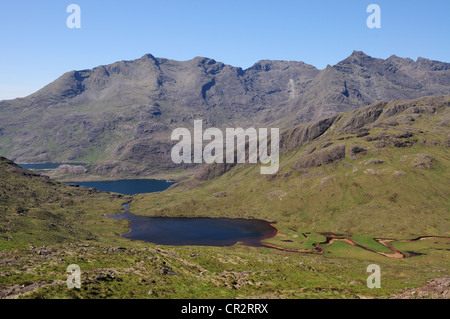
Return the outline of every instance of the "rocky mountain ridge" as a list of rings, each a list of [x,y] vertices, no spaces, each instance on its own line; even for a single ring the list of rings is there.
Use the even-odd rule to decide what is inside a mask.
[[[333,66],[320,70],[303,62],[262,60],[245,70],[201,56],[188,61],[177,61],[146,55],[136,60],[119,62],[86,70],[68,72],[39,91],[25,98],[0,102],[0,154],[19,162],[87,161],[93,164],[91,169],[101,175],[151,176],[156,170],[183,168],[174,165],[170,160],[170,151],[174,143],[170,139],[171,131],[177,127],[192,128],[194,119],[203,119],[205,127],[276,127],[287,129],[299,124],[323,119],[379,101],[416,98],[424,96],[448,94],[450,86],[450,64],[421,58],[415,60],[393,56],[387,59],[374,58],[355,50],[349,57]]]

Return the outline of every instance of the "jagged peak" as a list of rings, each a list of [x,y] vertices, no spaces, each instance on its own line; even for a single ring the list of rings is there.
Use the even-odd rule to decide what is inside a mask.
[[[211,58],[199,56],[195,56],[191,61],[202,64],[213,64],[217,63],[217,61]]]
[[[361,65],[372,62],[373,61],[377,59],[373,57],[372,57],[361,51],[354,50],[351,55],[336,64],[335,66],[338,66],[350,64],[356,64]]]
[[[348,57],[367,57],[372,58],[372,57],[364,53],[363,51],[353,50],[352,54]]]
[[[392,55],[386,59],[386,61],[391,62],[405,62],[409,64],[415,62],[412,59],[408,58],[400,57],[394,54]]]
[[[156,57],[149,53],[148,53],[144,55],[139,59],[151,59],[155,60],[156,58]]]
[[[265,59],[267,60],[260,60],[255,63],[250,67],[249,66],[248,70],[265,70],[267,71],[271,69],[271,65],[272,66],[274,61]]]
[[[422,63],[432,61],[430,60],[422,57],[418,57],[416,61],[418,63]]]
[[[317,69],[313,66],[305,63],[301,61],[276,60],[271,60],[265,59],[264,60],[260,60],[247,69],[245,70],[263,70],[267,71],[277,69],[285,69],[294,66],[299,67],[297,66],[311,68]]]
[[[450,70],[450,63],[442,62],[434,60],[428,59],[422,57],[418,57],[416,61],[416,64],[420,67],[422,67],[433,70],[433,71],[446,70]]]
[[[439,61],[426,58],[424,58],[419,56],[416,60],[416,63],[421,64],[447,64],[449,63]]]
[[[147,61],[149,60],[154,62],[154,63],[158,64],[159,62],[158,58],[157,58],[153,55],[149,53],[148,53],[144,55],[139,59],[137,60]]]
[[[408,58],[404,58],[396,55],[397,54],[393,54],[386,59],[387,60],[403,60]]]
[[[371,56],[368,55],[362,51],[360,51],[354,50],[351,55],[344,60],[342,61],[353,61],[370,60],[374,60],[375,58]]]

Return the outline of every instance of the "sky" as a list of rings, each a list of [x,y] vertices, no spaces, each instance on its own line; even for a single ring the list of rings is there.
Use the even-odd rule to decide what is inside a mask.
[[[450,63],[450,0],[417,1],[385,0],[322,0],[318,1],[284,0],[271,1],[261,0],[139,0],[116,1],[94,0],[2,0],[0,7],[0,100],[26,96],[38,90],[68,71],[87,69],[123,60],[137,59],[150,52],[153,56],[185,61],[201,55],[245,69],[262,59],[303,61],[321,69],[345,59],[355,49],[377,58],[387,58],[393,54],[414,59],[421,57]],[[370,14],[366,10],[370,4],[377,4],[381,11],[381,28],[368,28],[366,21]],[[70,4],[77,4],[80,9],[80,28],[68,28],[66,20],[72,14],[66,10]]]

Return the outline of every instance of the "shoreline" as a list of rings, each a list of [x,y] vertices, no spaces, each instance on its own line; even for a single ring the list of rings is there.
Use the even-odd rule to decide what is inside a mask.
[[[281,247],[274,244],[263,242],[265,240],[271,239],[278,236],[284,237],[287,236],[279,232],[278,228],[273,225],[278,223],[275,221],[268,221],[261,219],[248,218],[194,217],[142,216],[142,217],[173,218],[178,218],[191,219],[198,218],[209,219],[256,220],[266,222],[273,229],[273,233],[266,237],[258,239],[245,241],[237,241],[233,246],[238,244],[251,247],[266,247],[283,251],[299,253],[318,254],[324,255],[325,249],[319,246],[322,245],[332,245],[333,243],[338,241],[347,243],[349,245],[363,249],[370,252],[384,256],[388,258],[401,259],[422,255],[422,254],[409,251],[405,253],[402,252],[388,243],[401,242],[413,242],[428,239],[446,239],[450,240],[450,237],[444,236],[421,236],[411,239],[398,239],[380,238],[374,237],[373,240],[391,251],[390,253],[379,251],[362,245],[355,242],[353,239],[347,238],[349,234],[345,235],[341,234],[337,234],[330,232],[318,232],[316,233],[326,237],[326,240],[322,242],[316,242],[311,245],[315,248],[307,249],[293,249]],[[116,219],[112,217],[115,216],[126,213],[133,215],[129,210],[130,208],[131,200],[121,206],[125,208],[119,214],[113,215],[102,214],[106,217]],[[125,233],[119,235],[122,237],[127,234],[131,233],[131,219],[123,218],[116,218],[119,219],[124,219],[129,221],[129,230]],[[209,245],[213,247],[217,247],[219,246]],[[188,247],[193,245],[184,245]],[[130,240],[135,240],[133,239],[126,238]]]
[[[148,172],[151,174],[143,176],[142,174],[136,175],[127,175],[127,174],[116,176],[92,174],[88,171],[80,174],[62,173],[57,173],[57,168],[62,165],[79,166],[87,167],[93,163],[72,162],[58,163],[47,162],[49,163],[25,163],[15,164],[20,167],[49,177],[58,182],[97,182],[108,181],[131,180],[160,180],[175,183],[188,179],[194,175],[196,171],[184,172],[172,172],[168,171],[167,173],[161,172]],[[20,165],[58,165],[57,167],[41,168],[25,168]]]
[[[129,210],[130,208],[131,201],[121,205],[125,210],[123,210],[119,213],[114,215],[110,215],[104,214],[102,216],[113,219],[118,220],[124,220],[128,221],[128,231],[120,234],[121,237],[132,232],[131,225],[132,220],[128,218],[124,217],[114,218],[122,214],[128,214],[133,216],[153,218],[157,218],[196,219],[211,219],[234,220],[239,220],[237,219],[259,221],[267,223],[272,228],[270,233],[265,234],[260,238],[251,239],[247,240],[238,240],[232,246],[240,244],[245,246],[252,247],[260,247],[264,246],[263,240],[273,238],[277,236],[279,232],[277,228],[273,226],[274,222],[270,222],[262,219],[246,218],[231,218],[199,217],[176,217],[141,216],[132,214]],[[156,244],[149,241],[139,240],[140,241]],[[181,246],[198,246],[196,245],[178,245]],[[205,246],[218,247],[222,246],[209,245]],[[137,240],[135,239],[125,238],[131,240]]]

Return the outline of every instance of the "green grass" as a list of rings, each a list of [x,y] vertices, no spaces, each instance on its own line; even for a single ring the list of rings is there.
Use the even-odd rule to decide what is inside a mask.
[[[361,296],[384,298],[405,288],[423,285],[426,281],[439,275],[448,274],[446,259],[440,258],[424,264],[423,256],[402,260],[391,260],[384,257],[360,251],[343,243],[336,243],[329,250],[333,252],[322,256],[290,253],[270,249],[236,246],[225,249],[213,247],[165,247],[136,243],[132,245],[126,245],[127,250],[114,250],[114,246],[93,244],[87,248],[76,245],[54,245],[53,252],[41,258],[31,251],[20,251],[15,254],[19,264],[13,267],[5,266],[1,271],[10,272],[12,276],[0,277],[0,285],[5,286],[16,284],[27,285],[34,282],[53,281],[54,285],[41,288],[23,296],[27,298],[209,298],[355,298]],[[67,278],[66,266],[73,263],[78,264],[82,271],[82,289],[69,290],[64,283]],[[365,268],[372,263],[380,265],[382,276],[382,289],[368,289],[365,282],[368,275]],[[164,269],[170,269],[173,273],[167,274]],[[28,272],[17,271],[26,268]],[[106,274],[113,274],[109,279]]]
[[[450,236],[449,225],[450,191],[448,183],[449,149],[441,144],[422,143],[423,138],[444,142],[449,133],[448,126],[436,126],[449,112],[445,109],[436,115],[424,114],[413,123],[391,127],[374,127],[369,135],[400,133],[403,129],[423,131],[414,135],[419,140],[412,147],[402,148],[391,147],[377,148],[363,138],[339,139],[338,128],[321,138],[281,156],[280,170],[276,176],[261,176],[258,165],[240,165],[215,180],[203,182],[192,179],[164,192],[138,195],[132,197],[94,192],[15,172],[15,168],[4,161],[0,162],[0,293],[15,285],[47,284],[19,297],[24,298],[356,298],[363,297],[386,298],[406,288],[421,286],[431,279],[449,275],[449,239],[429,239],[411,242],[405,240],[425,236]],[[267,247],[250,247],[235,245],[231,247],[163,246],[124,239],[120,234],[129,230],[125,220],[113,220],[102,215],[120,213],[122,204],[132,199],[131,213],[149,216],[226,217],[257,218],[275,222],[279,235],[264,242],[290,250],[311,250],[314,243],[323,243],[327,239],[319,232],[334,232],[376,252],[392,253],[373,238],[398,239],[389,244],[409,256],[404,259],[393,259],[340,241],[320,245],[323,255],[289,252]],[[368,148],[367,154],[349,157],[338,163],[297,171],[290,168],[312,144],[320,146],[326,142],[346,143],[347,149],[354,144]],[[65,283],[67,265],[77,263],[82,269],[82,289],[69,290]],[[366,287],[367,267],[371,264],[379,264],[382,276],[382,289],[370,289]],[[434,157],[433,168],[421,169],[412,166],[417,154],[426,154]],[[384,159],[384,164],[363,165],[372,158]],[[410,258],[410,252],[422,254]],[[405,174],[395,175],[399,170]]]
[[[308,175],[293,172],[287,177],[280,177],[290,170],[286,165],[274,180],[267,181],[267,177],[258,174],[259,167],[247,167],[238,172],[230,172],[212,182],[207,182],[194,189],[188,184],[160,194],[137,195],[132,206],[132,211],[140,215],[163,216],[192,216],[261,218],[271,221],[277,221],[278,225],[293,225],[299,228],[338,232],[384,237],[449,234],[449,193],[446,168],[449,164],[449,151],[442,147],[417,146],[412,152],[428,154],[439,160],[435,169],[421,170],[410,166],[411,159],[406,164],[397,161],[405,152],[401,149],[395,149],[388,155],[384,155],[385,163],[373,168],[382,172],[378,175],[363,173],[371,167],[358,164],[372,158],[372,153],[351,162],[351,168],[339,163],[330,167],[308,169]],[[321,186],[322,179],[333,175],[333,179]],[[225,197],[213,197],[218,192],[227,192]],[[406,175],[400,176],[393,175],[397,171],[404,171]],[[351,172],[354,167],[359,168],[356,173]],[[418,220],[425,221],[418,224]]]

